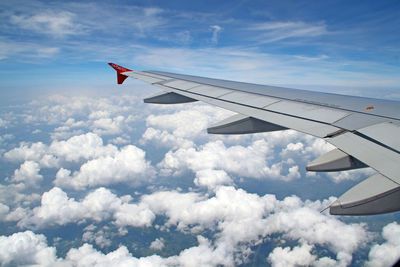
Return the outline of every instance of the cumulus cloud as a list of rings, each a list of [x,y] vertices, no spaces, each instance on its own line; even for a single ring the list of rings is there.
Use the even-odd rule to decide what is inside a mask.
[[[48,149],[48,153],[53,155],[59,158],[62,158],[69,162],[78,162],[83,159],[86,160],[101,157],[113,155],[117,152],[117,147],[110,145],[104,145],[101,137],[96,134],[90,132],[85,134],[74,136],[64,141],[53,141]]]
[[[385,226],[382,230],[382,235],[385,241],[381,244],[376,244],[371,247],[369,254],[369,260],[366,264],[366,266],[391,266],[395,264],[400,258],[400,226],[396,221]]]
[[[137,147],[130,145],[125,146],[120,149],[114,145],[104,145],[102,138],[93,133],[78,135],[63,141],[53,141],[50,145],[46,145],[40,142],[31,144],[23,143],[18,147],[4,153],[4,157],[8,160],[16,162],[26,160],[19,170],[15,170],[14,181],[39,181],[42,177],[38,174],[40,166],[47,167],[57,167],[63,162],[81,162],[87,160],[84,164],[82,164],[79,171],[72,172],[69,170],[62,168],[57,172],[55,183],[56,185],[76,188],[76,189],[83,188],[87,186],[106,185],[114,183],[127,182],[134,186],[145,180],[154,177],[155,171],[150,163],[146,160],[144,151]]]
[[[4,153],[4,158],[14,162],[25,161],[33,161],[38,162],[45,167],[57,167],[60,163],[60,159],[69,162],[78,162],[82,160],[86,160],[104,156],[112,155],[116,153],[118,149],[112,145],[104,145],[101,137],[96,134],[88,132],[90,133],[83,134],[69,138],[68,140],[58,141],[53,141],[50,145],[46,145],[41,142],[27,144],[29,143],[23,143],[18,147]]]
[[[108,247],[111,245],[112,241],[106,237],[106,235],[105,231],[101,230],[97,231],[98,232],[91,231],[92,226],[93,226],[94,229],[95,227],[96,226],[91,225],[87,227],[86,226],[85,231],[82,236],[82,241],[87,242],[91,242],[95,243],[98,247],[103,248]],[[105,227],[106,230],[109,227]]]
[[[40,234],[36,234],[30,231],[16,233],[10,236],[0,236],[0,261],[6,265],[28,265],[51,266],[93,266],[97,264],[111,266],[166,266],[168,261],[156,255],[142,258],[136,258],[131,255],[126,247],[122,246],[116,250],[109,253],[105,254],[96,250],[89,244],[84,244],[80,247],[76,249],[70,249],[65,258],[57,258],[55,247],[51,247],[47,245],[47,241],[45,236]]]
[[[38,186],[39,183],[43,180],[43,176],[39,174],[40,168],[39,164],[35,162],[31,161],[25,161],[20,167],[19,169],[15,170],[13,179],[11,180],[18,183],[21,182],[26,186],[28,185],[33,186]]]
[[[65,225],[69,223],[78,223],[87,220],[98,222],[110,219],[114,219],[114,223],[118,226],[122,227],[127,226],[149,226],[155,217],[151,210],[148,209],[146,205],[142,204],[139,205],[126,203],[125,198],[119,198],[107,189],[103,188],[99,188],[88,194],[82,201],[77,201],[73,198],[69,198],[62,189],[56,187],[44,193],[41,200],[41,205],[35,208],[30,212],[25,211],[26,216],[22,217],[18,223],[19,227],[34,227],[41,228],[50,225]]]
[[[54,131],[51,135],[53,139],[57,140],[71,137],[73,133],[90,130],[100,135],[114,135],[130,129],[129,124],[136,120],[141,115],[131,115],[140,113],[134,111],[139,109],[142,104],[137,97],[133,95],[127,96],[114,96],[106,98],[102,97],[69,96],[59,95],[53,95],[39,100],[32,101],[27,107],[28,111],[23,115],[26,123],[39,122],[49,125],[57,125]]]
[[[152,141],[169,147],[174,146],[183,146],[187,147],[187,144],[193,144],[193,139],[195,139],[206,136],[206,128],[215,122],[223,119],[232,114],[231,112],[219,108],[206,105],[195,105],[197,104],[187,107],[183,107],[170,114],[151,115],[146,118],[147,129],[142,137],[142,143],[146,143]]]
[[[279,235],[286,239],[297,241],[302,245],[297,248],[276,248],[268,258],[270,262],[277,262],[277,255],[285,255],[280,261],[299,263],[312,261],[316,264],[331,263],[349,264],[355,251],[370,238],[364,224],[346,224],[334,217],[319,213],[320,208],[330,201],[303,201],[294,196],[279,200],[273,195],[259,196],[231,186],[220,186],[215,188],[214,195],[210,196],[195,192],[161,191],[142,196],[138,203],[131,203],[132,197],[118,197],[105,188],[96,189],[81,200],[71,198],[59,188],[54,188],[42,196],[41,205],[31,211],[26,210],[18,223],[19,227],[35,227],[39,228],[51,225],[63,225],[88,221],[101,222],[109,220],[118,227],[150,227],[156,216],[166,216],[165,228],[174,227],[179,231],[197,234],[206,229],[214,233],[214,241],[198,236],[198,245],[181,251],[179,255],[164,259],[153,255],[164,264],[172,262],[185,266],[202,263],[206,265],[233,265],[246,262],[246,255],[251,252],[246,247],[258,244],[265,238],[275,235]],[[68,260],[76,261],[85,255],[97,255],[102,258],[106,256],[96,251],[88,244],[76,249],[72,249],[67,255]],[[336,260],[325,257],[320,259],[311,250],[316,245],[324,247],[336,254]],[[107,244],[107,238],[95,239],[93,230],[88,229],[84,235],[85,240],[103,245]],[[161,239],[152,245],[152,248],[161,247]],[[300,253],[303,258],[293,261]],[[126,253],[124,257],[130,259],[130,253]]]
[[[156,238],[152,243],[151,241],[150,247],[151,249],[156,250],[162,250],[164,248],[164,244],[165,240],[162,238]]]
[[[0,218],[3,220],[8,212],[9,212],[9,207],[6,205],[2,203],[0,203]]]
[[[280,234],[289,239],[305,242],[311,246],[315,244],[326,246],[337,255],[337,261],[344,261],[345,265],[351,263],[352,255],[364,242],[368,241],[370,237],[363,224],[346,224],[331,216],[324,215],[319,212],[320,208],[328,203],[312,202],[308,201],[304,202],[297,197],[288,197],[281,201],[277,200],[274,195],[259,196],[255,194],[250,194],[241,189],[235,189],[229,186],[221,186],[216,189],[214,197],[208,198],[196,193],[180,193],[172,191],[155,193],[143,196],[142,202],[146,203],[155,214],[161,214],[167,216],[166,226],[176,225],[177,229],[183,231],[189,231],[193,233],[207,229],[219,231],[215,243],[216,248],[224,249],[226,254],[231,256],[239,249],[237,245],[242,243],[254,244],[259,241],[261,237],[266,237],[276,234]],[[304,251],[311,248],[305,247],[300,251]],[[323,259],[324,263],[330,259]]]
[[[336,183],[338,183],[347,180],[355,180],[353,181],[359,180],[363,178],[371,176],[377,172],[371,168],[364,168],[362,169],[351,170],[349,171],[335,172],[327,173],[326,175],[332,180]]]
[[[193,147],[187,148],[180,148],[175,151],[169,151],[158,165],[162,173],[169,175],[169,174],[178,175],[187,168],[193,171],[198,171],[208,169],[221,169],[234,174],[246,177],[257,178],[290,180],[295,179],[300,177],[297,166],[290,166],[285,174],[283,168],[283,163],[268,163],[268,155],[273,151],[270,145],[264,139],[254,141],[249,147],[237,146],[226,147],[222,141],[216,141],[208,143],[198,149]]]
[[[62,168],[57,173],[55,183],[56,185],[68,187],[72,187],[76,189],[82,189],[86,187],[92,187],[98,185],[106,185],[124,182],[129,182],[129,186],[135,186],[146,180],[150,179],[154,176],[155,172],[153,168],[145,158],[145,152],[139,148],[129,145],[122,148],[112,156],[102,156],[87,162],[80,166],[80,170],[71,174],[71,171]]]
[[[283,248],[279,247],[274,248],[274,250],[269,254],[268,259],[272,266],[277,267],[306,266],[310,266],[315,260],[317,256],[310,254],[313,247],[307,244],[303,244],[302,246],[297,246],[293,248],[287,247]]]
[[[42,158],[46,153],[48,146],[40,142],[30,144],[25,142],[22,142],[18,148],[14,148],[3,155],[5,159],[10,160],[15,162],[28,161],[40,161]]]
[[[15,233],[9,236],[0,236],[0,263],[7,265],[30,265],[37,264],[41,266],[50,266],[56,263],[56,249],[53,247],[48,247],[47,244],[46,237],[40,234],[36,234],[31,231]]]
[[[233,184],[233,180],[229,177],[225,171],[221,170],[215,170],[208,169],[204,170],[201,170],[197,172],[196,173],[196,178],[194,179],[194,183],[198,186],[204,186],[210,189],[214,189],[216,186],[221,185],[228,185]]]

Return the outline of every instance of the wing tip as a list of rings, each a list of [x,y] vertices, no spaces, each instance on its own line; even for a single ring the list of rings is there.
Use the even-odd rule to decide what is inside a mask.
[[[122,84],[128,76],[122,74],[120,74],[124,72],[133,71],[129,69],[116,64],[111,62],[109,63],[108,63],[111,67],[117,71],[117,82],[118,84]]]

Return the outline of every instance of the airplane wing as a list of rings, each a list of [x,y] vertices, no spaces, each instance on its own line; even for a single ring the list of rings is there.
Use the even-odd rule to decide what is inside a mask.
[[[370,166],[378,173],[366,179],[349,190],[330,205],[330,214],[341,215],[368,215],[400,211],[400,102],[285,88],[215,79],[157,71],[133,71],[112,63],[108,63],[117,71],[118,84],[121,84],[128,76],[161,88],[162,92],[143,100],[147,103],[170,104],[191,102],[199,100],[237,113],[237,114],[207,129],[208,133],[217,134],[241,134],[292,129],[321,138],[334,145],[335,149],[323,155],[307,165],[306,170],[320,172],[348,170]]]

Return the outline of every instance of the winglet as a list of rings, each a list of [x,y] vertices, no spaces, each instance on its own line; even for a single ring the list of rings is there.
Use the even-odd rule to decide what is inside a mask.
[[[133,70],[128,69],[113,63],[108,63],[109,65],[117,71],[117,78],[118,84],[122,84],[128,76],[122,74],[120,73],[131,71]]]

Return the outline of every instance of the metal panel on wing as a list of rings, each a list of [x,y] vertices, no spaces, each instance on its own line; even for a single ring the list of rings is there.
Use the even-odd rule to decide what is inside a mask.
[[[327,123],[332,123],[350,114],[349,113],[341,110],[333,109],[311,104],[301,103],[289,101],[282,101],[275,103],[268,106],[265,109],[276,112],[287,114],[293,116],[299,117],[316,121],[319,121]]]
[[[232,90],[222,88],[213,86],[203,85],[199,85],[201,86],[198,86],[188,90],[189,91],[195,93],[212,97],[218,97],[232,92]]]
[[[283,127],[297,130],[301,132],[306,133],[318,137],[325,137],[334,133],[340,130],[339,128],[330,125],[317,122],[289,116],[284,115],[257,108],[251,106],[234,103],[223,100],[223,96],[221,99],[212,98],[205,96],[194,94],[189,91],[183,91],[172,89],[168,89],[172,91],[186,96],[192,98],[211,104],[255,118],[269,122]]]
[[[261,108],[276,102],[280,101],[279,99],[260,95],[258,94],[252,94],[243,92],[239,92],[235,91],[224,96],[219,97],[223,100],[242,104],[252,106],[259,108]]]
[[[369,138],[365,138],[354,133],[348,132],[326,140],[346,153],[353,156],[361,161],[365,164],[377,170],[390,179],[399,184],[400,184],[400,158],[398,153],[379,144],[371,141]]]
[[[383,122],[385,123],[381,123],[369,126],[358,130],[358,132],[359,132],[377,141],[398,151],[400,151],[400,126],[394,123],[388,122]]]
[[[200,85],[197,83],[180,80],[171,80],[173,81],[169,81],[161,84],[167,87],[169,87],[183,90],[187,90]]]
[[[142,74],[134,72],[131,72],[127,74],[129,76],[140,80],[144,82],[150,83],[154,84],[152,83],[162,82],[163,80],[159,78],[152,77]]]

